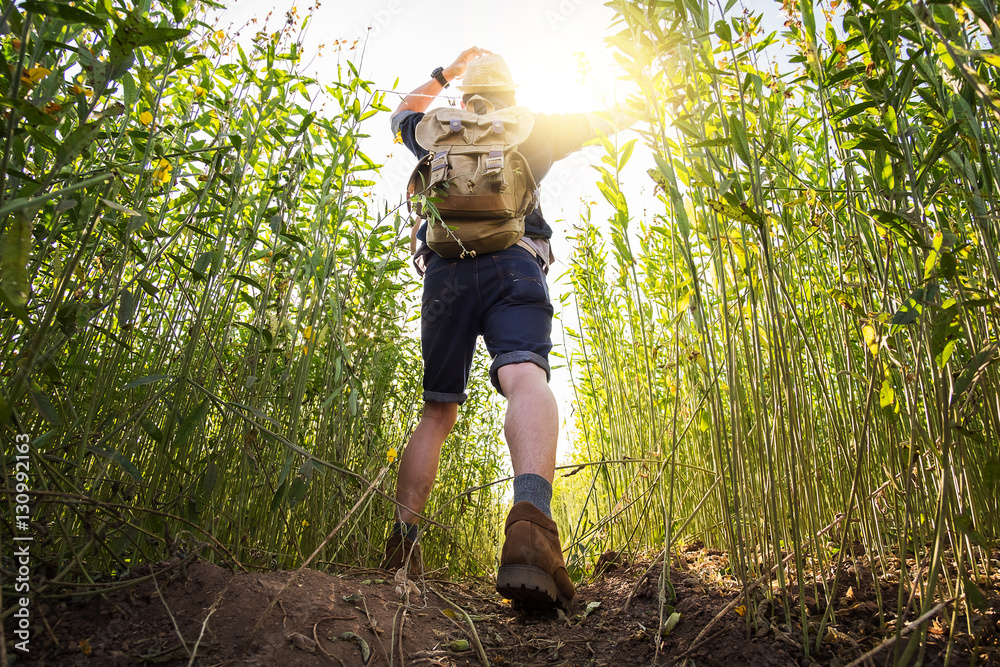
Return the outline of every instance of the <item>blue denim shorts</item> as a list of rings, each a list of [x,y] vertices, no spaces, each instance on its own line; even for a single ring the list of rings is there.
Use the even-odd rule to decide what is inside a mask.
[[[425,401],[461,403],[467,399],[466,391],[477,338],[482,335],[491,359],[490,376],[493,386],[503,395],[497,376],[498,369],[507,364],[531,362],[545,370],[547,379],[550,374],[548,355],[552,348],[551,337],[553,310],[540,260],[519,245],[508,249],[471,258],[443,258],[433,253],[427,264],[424,280],[421,315],[421,343],[424,366],[423,395]]]

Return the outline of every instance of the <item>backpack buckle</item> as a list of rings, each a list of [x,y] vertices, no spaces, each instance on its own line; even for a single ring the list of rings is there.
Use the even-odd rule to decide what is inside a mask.
[[[451,133],[457,133],[462,131],[462,125],[461,120],[457,118],[450,119],[450,129]]]
[[[429,185],[433,185],[445,178],[448,164],[447,161],[448,150],[436,152],[430,162],[430,181]]]
[[[487,156],[486,163],[485,173],[490,174],[502,171],[503,165],[503,154],[502,150],[491,150]]]
[[[504,123],[502,119],[495,119],[492,126],[493,132],[497,134],[500,134],[504,132]]]

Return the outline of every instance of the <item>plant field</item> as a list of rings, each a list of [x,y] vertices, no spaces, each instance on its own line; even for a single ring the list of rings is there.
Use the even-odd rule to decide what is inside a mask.
[[[507,506],[503,406],[489,385],[483,350],[460,419],[445,448],[422,539],[429,576],[416,589],[374,582],[391,516],[396,461],[420,414],[419,280],[410,266],[407,206],[373,196],[381,165],[364,153],[368,134],[385,131],[390,107],[376,84],[361,77],[359,45],[337,40],[321,57],[336,60],[337,81],[311,78],[303,44],[313,13],[296,9],[229,35],[211,23],[215,4],[26,1],[4,5],[0,76],[0,423],[5,489],[0,524],[4,656],[16,665],[20,583],[30,584],[33,637],[49,636],[51,660],[69,659],[44,612],[82,633],[99,600],[136,590],[184,605],[157,587],[180,588],[187,568],[218,564],[248,576],[306,567],[347,577],[335,586],[374,586],[392,613],[350,631],[382,642],[373,663],[607,664],[619,649],[640,664],[730,664],[741,641],[754,664],[989,664],[1000,659],[1000,398],[997,363],[1000,354],[1000,20],[992,3],[843,0],[774,3],[785,28],[765,34],[759,11],[696,0],[614,0],[608,43],[625,77],[640,92],[627,102],[636,125],[602,143],[597,185],[605,201],[575,222],[564,310],[574,394],[572,455],[557,474],[555,507],[570,570],[590,596],[567,618],[522,619],[489,595]],[[184,653],[155,655],[181,664],[218,664],[189,637],[231,589],[206,585],[204,595],[167,633],[180,635]],[[395,649],[402,622],[420,629],[430,609],[474,644],[466,650]],[[626,163],[642,159],[653,195],[637,202],[620,175]],[[133,636],[114,659],[128,665],[155,658]],[[474,643],[506,633],[538,639],[491,652]],[[297,646],[291,664],[321,663],[323,654]],[[30,543],[30,567],[22,573],[17,550]],[[710,641],[722,629],[733,643]]]

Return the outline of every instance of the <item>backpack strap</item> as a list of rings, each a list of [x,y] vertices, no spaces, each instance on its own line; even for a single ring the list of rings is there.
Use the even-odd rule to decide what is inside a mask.
[[[486,109],[485,113],[492,113],[496,110],[494,104],[482,96],[475,95],[470,98],[466,104],[466,108],[474,112],[475,114],[475,107],[477,103],[481,103]]]

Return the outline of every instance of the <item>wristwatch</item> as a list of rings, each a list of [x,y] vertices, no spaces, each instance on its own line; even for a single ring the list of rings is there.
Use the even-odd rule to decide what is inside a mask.
[[[431,76],[441,84],[443,88],[448,88],[449,84],[448,80],[443,75],[444,68],[440,66],[432,70]]]

